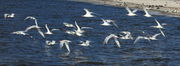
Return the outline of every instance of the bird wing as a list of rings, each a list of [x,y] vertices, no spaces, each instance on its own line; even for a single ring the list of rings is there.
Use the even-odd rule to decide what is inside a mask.
[[[77,30],[81,30],[76,21],[75,22],[75,23]]]
[[[120,49],[120,46],[121,48],[120,43],[117,38],[114,38],[115,42]]]
[[[145,13],[145,14],[150,15],[146,9],[147,8],[143,8]]]
[[[126,9],[128,12],[129,13],[134,13],[128,8],[130,7],[126,7]]]
[[[115,27],[118,28],[120,27],[114,22],[112,22]]]
[[[138,9],[136,9],[132,11],[134,13],[138,11]]]
[[[113,35],[115,34],[111,34],[105,38],[103,44],[107,44],[109,40],[110,39],[115,36]]]
[[[161,33],[164,37],[166,37],[164,33],[161,29],[159,29]]]
[[[86,13],[86,14],[90,14],[93,13],[88,10],[88,9],[84,9]]]
[[[45,36],[43,32],[38,28],[37,29],[38,31],[43,38],[45,38]]]
[[[162,25],[160,24],[159,21],[158,22],[156,18],[155,20],[159,27],[160,26]]]
[[[27,16],[24,20],[29,19],[36,19],[36,18],[31,16]]]
[[[48,27],[46,23],[45,25],[45,29],[46,27],[47,32],[51,32],[50,31]]]
[[[155,38],[162,33],[158,33],[154,35],[151,37]]]
[[[62,40],[60,43],[60,47],[61,49],[64,45],[64,42]]]
[[[65,45],[68,51],[70,52],[69,44],[67,43],[65,43]]]
[[[37,28],[41,28],[36,26],[37,25],[33,25],[28,27],[25,29],[25,32],[29,31],[30,29]]]
[[[51,29],[51,31],[56,31],[60,29],[58,29]]]
[[[81,27],[81,29],[94,29],[91,27]]]
[[[141,36],[139,36],[135,39],[134,44],[138,41],[144,37]]]

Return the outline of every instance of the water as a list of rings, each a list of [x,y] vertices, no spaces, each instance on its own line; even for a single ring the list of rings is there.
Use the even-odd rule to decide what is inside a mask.
[[[88,66],[97,65],[114,65],[118,66],[120,65],[124,66],[129,65],[134,66],[160,66],[158,65],[167,66],[179,66],[180,58],[180,34],[180,18],[173,17],[162,15],[152,15],[155,17],[148,18],[143,16],[144,12],[140,11],[137,12],[138,16],[134,17],[130,17],[126,15],[127,11],[123,8],[107,6],[90,4],[86,3],[75,2],[60,0],[45,0],[41,1],[25,0],[1,0],[0,5],[0,15],[1,13],[0,20],[0,65],[5,65],[12,66],[10,65],[32,66],[36,65],[37,66],[50,66],[55,65],[53,66],[66,65],[90,65]],[[142,30],[150,34],[155,34],[160,32],[156,29],[148,27],[156,24],[154,20],[156,18],[159,22],[167,24],[164,30],[167,37],[159,36],[158,37],[159,40],[150,42],[143,40],[133,45],[133,40],[119,40],[121,43],[121,48],[116,47],[112,40],[109,44],[105,45],[102,44],[105,37],[112,33],[116,34],[122,31],[128,31],[132,32],[134,38],[138,36],[143,34],[138,30]],[[54,35],[46,35],[45,39],[40,36],[35,29],[29,31],[28,33],[32,35],[35,38],[33,39],[28,36],[14,35],[9,33],[16,31],[23,30],[27,27],[35,23],[31,20],[23,20],[28,16],[33,16],[37,18],[39,24],[42,28],[43,32],[46,32],[44,25],[47,24],[51,28],[58,28],[62,31],[53,31]],[[64,26],[63,27],[63,22],[66,22],[74,24],[74,21],[77,21],[80,26],[88,27],[92,27],[95,29],[87,29],[84,37],[79,37],[71,35],[65,34],[62,30],[70,30]],[[70,45],[71,53],[68,55],[66,55],[66,48],[60,49],[58,44],[51,46],[46,46],[45,41],[48,40],[56,40],[57,42],[65,39],[74,41]],[[101,22],[102,23],[100,18],[111,19],[116,20],[116,22],[120,28],[118,29],[113,26],[107,27],[100,26]],[[83,8],[90,9],[92,11],[99,14],[99,16],[94,18],[85,18],[81,17],[84,13]],[[88,40],[92,41],[91,46],[89,47],[82,47],[76,44],[81,40]],[[15,18],[6,19],[2,18],[4,13],[16,13]]]

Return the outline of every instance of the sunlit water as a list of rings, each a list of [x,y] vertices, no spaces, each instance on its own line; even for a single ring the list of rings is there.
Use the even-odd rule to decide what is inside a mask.
[[[117,66],[121,65],[125,66],[130,65],[140,66],[144,65],[153,66],[158,65],[167,66],[165,65],[172,66],[178,66],[180,61],[180,18],[171,17],[160,15],[152,15],[155,17],[148,18],[143,16],[144,12],[140,11],[137,12],[138,16],[132,17],[127,16],[124,8],[113,7],[109,6],[96,5],[84,3],[67,1],[57,0],[45,0],[39,1],[33,0],[35,1],[29,0],[1,0],[0,3],[0,61],[0,65],[23,65],[32,66],[37,65],[35,66],[70,65],[117,65]],[[136,37],[143,34],[139,31],[142,30],[149,34],[154,35],[152,34],[160,33],[158,29],[153,28],[149,27],[156,24],[154,20],[155,18],[161,23],[165,23],[167,24],[163,30],[167,37],[163,37],[162,35],[158,36],[159,40],[155,41],[148,42],[147,40],[143,40],[133,44],[134,40],[124,40],[118,39],[121,43],[121,48],[116,47],[112,39],[109,44],[105,45],[102,44],[105,37],[112,33],[117,34],[122,31],[129,31],[133,33],[133,37],[137,38]],[[34,24],[33,20],[23,20],[28,16],[33,16],[37,18],[39,24],[44,33],[46,31],[44,25],[47,24],[51,29],[55,28],[62,29],[59,31],[54,31],[52,35],[46,35],[46,38],[42,38],[39,34],[35,29],[29,31],[28,33],[34,37],[33,39],[28,36],[14,35],[9,33],[16,31],[23,30],[27,27]],[[89,29],[85,30],[85,36],[81,37],[70,35],[63,32],[65,30],[69,30],[72,28],[67,28],[63,26],[63,22],[67,22],[73,24],[76,20],[80,26],[91,27],[95,29]],[[45,41],[48,40],[56,40],[59,44],[59,40],[65,40],[63,39],[71,40],[70,46],[71,52],[69,55],[66,55],[66,48],[60,49],[58,43],[52,46],[46,46]],[[113,26],[108,27],[100,26],[102,22],[101,18],[108,19],[114,19],[120,28],[118,29]],[[98,14],[96,18],[86,18],[80,17],[86,13],[82,10],[86,8]],[[92,41],[91,46],[89,47],[83,47],[78,45],[80,40],[88,40]],[[3,14],[6,13],[16,13],[15,18],[4,19]]]

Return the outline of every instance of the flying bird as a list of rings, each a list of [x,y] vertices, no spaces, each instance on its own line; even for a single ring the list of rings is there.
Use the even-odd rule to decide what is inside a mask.
[[[128,12],[128,14],[126,15],[131,16],[136,16],[135,12],[137,12],[137,9],[136,9],[132,11],[128,8],[130,7],[126,7],[126,9]]]
[[[65,46],[68,51],[69,52],[70,52],[69,43],[73,41],[67,40],[60,40],[60,48],[62,48],[65,44]]]
[[[56,42],[57,41],[53,40],[52,41],[46,40],[46,44],[51,46],[52,45],[56,44]]]
[[[160,35],[162,33],[158,33],[152,36],[139,36],[135,39],[134,44],[141,39],[144,39],[149,41],[150,43],[150,40],[158,40],[156,37]]]
[[[155,22],[158,24],[155,26],[149,26],[155,28],[164,29],[164,27],[159,23],[160,22],[155,19]]]
[[[113,38],[114,38],[114,40],[116,44],[120,49],[120,46],[121,48],[120,43],[118,40],[119,37],[114,34],[111,34],[105,38],[103,44],[107,44],[110,39]]]
[[[15,17],[15,14],[13,13],[10,14],[6,13],[4,15],[5,20],[7,18],[11,18]]]
[[[88,9],[84,8],[83,10],[86,12],[84,16],[83,14],[82,17],[95,17],[93,14],[93,12],[90,12]]]
[[[143,9],[145,13],[145,15],[143,16],[148,17],[153,17],[148,13],[147,8],[144,7]]]
[[[78,45],[82,46],[89,46],[91,41],[87,40],[85,41],[80,41],[81,44]]]

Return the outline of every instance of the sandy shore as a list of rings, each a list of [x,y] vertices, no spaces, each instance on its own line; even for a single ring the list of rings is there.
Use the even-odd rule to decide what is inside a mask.
[[[128,6],[128,7],[142,9],[143,7],[147,7],[151,9],[149,10],[157,11],[161,12],[161,13],[173,15],[180,16],[180,0],[71,0],[71,1],[86,2],[95,4],[108,5],[119,7],[123,7]]]

